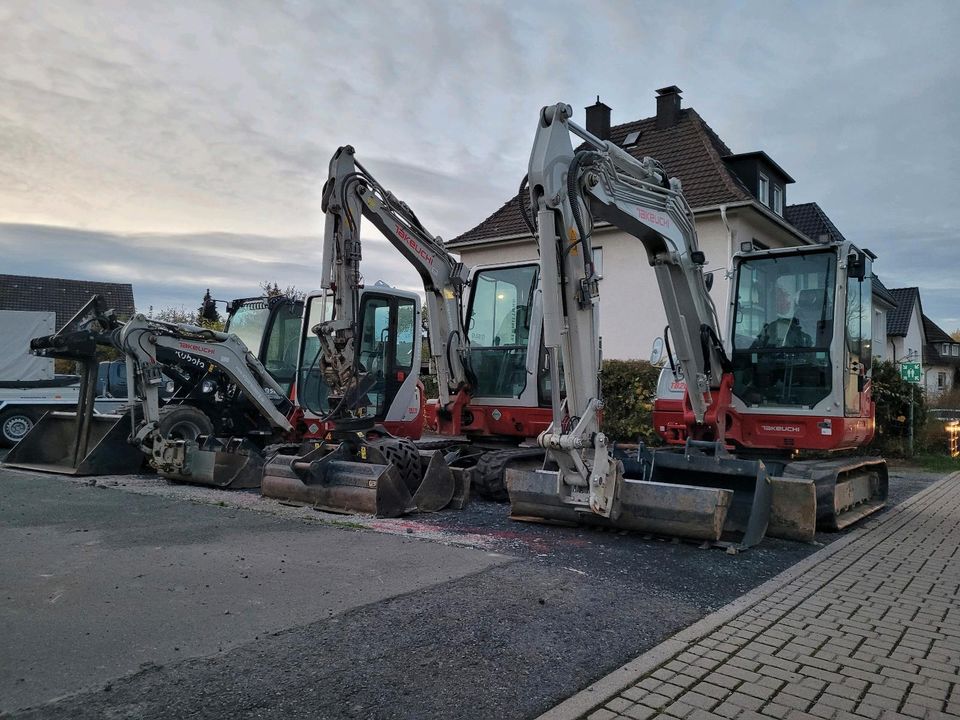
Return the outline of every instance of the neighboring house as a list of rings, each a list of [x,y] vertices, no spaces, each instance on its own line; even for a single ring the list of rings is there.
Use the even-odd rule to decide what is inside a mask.
[[[713,296],[723,331],[726,327],[731,291],[729,272],[732,255],[746,242],[762,249],[813,244],[821,235],[840,234],[816,204],[787,206],[787,186],[795,181],[764,151],[734,154],[693,108],[681,108],[679,87],[671,86],[657,90],[656,116],[615,126],[610,125],[611,109],[599,101],[586,109],[586,129],[601,138],[609,140],[636,157],[651,156],[663,164],[669,176],[680,178],[685,196],[693,209],[700,246],[707,258],[705,271],[714,273]],[[658,287],[641,244],[633,237],[597,219],[593,239],[597,252],[597,266],[602,277],[600,318],[605,358],[647,358],[654,339],[662,335],[666,322]],[[536,246],[522,219],[518,194],[478,225],[446,244],[469,266],[537,259]]]
[[[889,289],[896,303],[896,307],[887,316],[887,350],[886,359],[892,362],[922,362],[922,354],[925,343],[922,319],[923,315],[920,299],[919,289],[915,287]]]
[[[960,386],[960,343],[953,338],[924,314],[922,318],[926,343],[924,347],[924,383],[928,393],[932,396],[938,396]]]
[[[114,283],[0,274],[0,310],[37,311],[51,311],[56,313],[56,329],[58,330],[95,294],[103,295],[108,306],[116,311],[119,317],[125,319],[131,317],[135,313],[132,285],[128,283]]]
[[[935,397],[960,384],[960,345],[923,313],[919,289],[914,287],[889,290],[898,304],[888,316],[887,333],[888,360],[895,362],[921,362],[923,369],[922,385],[930,396]]]
[[[874,318],[872,335],[873,339],[873,359],[883,361],[891,361],[890,348],[887,331],[889,314],[897,308],[896,299],[875,274],[873,280],[873,308]]]

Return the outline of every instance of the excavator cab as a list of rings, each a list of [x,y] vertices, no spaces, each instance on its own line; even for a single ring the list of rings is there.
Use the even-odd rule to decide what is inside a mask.
[[[550,424],[550,374],[547,367],[542,336],[542,306],[539,288],[539,265],[535,262],[476,266],[470,273],[470,291],[465,314],[465,325],[469,343],[469,362],[475,378],[470,401],[464,410],[460,428],[462,433],[474,439],[505,438],[515,444],[517,438],[534,438]]]
[[[398,290],[382,283],[362,291],[360,300],[358,358],[360,371],[367,377],[364,390],[356,399],[351,410],[355,415],[368,418],[398,437],[419,438],[423,425],[423,395],[419,381],[419,372],[422,341],[420,299],[415,293]],[[299,345],[296,395],[308,427],[308,438],[323,437],[327,429],[323,420],[335,409],[331,405],[329,388],[320,369],[320,341],[312,329],[332,315],[331,294],[317,291],[307,296]]]
[[[379,283],[362,291],[356,323],[358,376],[357,391],[340,399],[332,395],[320,367],[321,343],[313,329],[332,316],[331,295],[325,292],[312,293],[306,300],[296,394],[307,428],[303,445],[297,450],[277,453],[268,462],[261,482],[261,494],[289,503],[305,505],[328,511],[394,517],[413,510],[430,511],[447,506],[455,495],[454,478],[439,451],[423,456],[408,438],[419,438],[423,423],[423,390],[418,378],[422,342],[420,297]]]
[[[280,295],[271,297],[244,298],[231,301],[227,306],[228,318],[224,325],[224,332],[236,334],[240,339],[258,358],[270,374],[285,391],[288,397],[296,377],[301,324],[304,306],[304,301]]]
[[[725,416],[724,441],[740,462],[761,462],[769,491],[768,508],[753,504],[757,512],[767,512],[767,534],[811,541],[817,526],[840,529],[883,507],[887,493],[887,470],[883,460],[851,458],[797,459],[801,453],[836,453],[855,450],[871,441],[874,429],[870,384],[872,313],[872,274],[869,254],[844,242],[807,247],[758,251],[746,246],[734,258],[733,300],[728,344],[732,368],[729,408]],[[654,411],[654,426],[668,445],[684,446],[683,460],[688,468],[699,463],[690,457],[690,421],[685,415],[686,383],[666,368],[660,380]],[[754,499],[749,483],[737,485],[731,480],[725,485],[733,489],[730,518],[743,524]],[[717,484],[706,462],[700,475],[673,473],[678,482]],[[662,451],[647,454],[657,460],[674,459]]]

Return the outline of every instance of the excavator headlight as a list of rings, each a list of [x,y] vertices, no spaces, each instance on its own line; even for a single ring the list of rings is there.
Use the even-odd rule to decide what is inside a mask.
[[[217,384],[215,380],[209,379],[204,379],[201,385],[201,389],[202,393],[207,394],[214,393],[217,389]]]

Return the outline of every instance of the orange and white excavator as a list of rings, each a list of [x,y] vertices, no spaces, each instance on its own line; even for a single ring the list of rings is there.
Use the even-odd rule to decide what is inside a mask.
[[[564,379],[566,397],[554,392],[552,425],[537,438],[548,454],[541,470],[508,470],[509,493],[514,515],[591,523],[704,539],[736,550],[755,545],[766,534],[810,541],[817,527],[841,528],[883,507],[887,492],[886,462],[848,454],[872,440],[875,409],[870,395],[871,255],[845,242],[763,251],[744,248],[734,259],[734,292],[725,347],[691,213],[678,181],[651,158],[638,159],[571,122],[571,106],[560,104],[542,109],[529,165],[530,204],[536,211],[545,342],[553,389]],[[612,447],[599,429],[603,402],[599,378],[601,358],[596,313],[599,294],[591,240],[595,216],[633,236],[654,270],[668,321],[666,344],[670,368],[683,398],[671,406],[659,402],[654,421],[669,444],[662,449]],[[575,149],[571,134],[585,142]]]

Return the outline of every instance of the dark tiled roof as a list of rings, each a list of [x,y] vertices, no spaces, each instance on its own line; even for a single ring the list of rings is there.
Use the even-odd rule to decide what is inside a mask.
[[[130,318],[135,312],[132,285],[128,283],[114,283],[0,274],[0,310],[37,311],[56,312],[56,326],[58,330],[95,294],[102,295],[109,307],[115,310],[121,318]]]
[[[922,321],[923,319],[924,332],[928,343],[953,343],[957,342],[947,333],[935,323],[927,316],[923,314]]]
[[[656,118],[650,118],[611,127],[610,140],[621,148],[628,134],[635,132],[640,133],[638,142],[625,149],[636,158],[650,156],[662,163],[670,177],[681,179],[684,194],[693,209],[727,203],[756,200],[742,183],[726,166],[721,158],[731,154],[730,150],[715,133],[691,107],[680,111],[680,117],[675,125],[663,130],[656,129]],[[448,245],[458,245],[477,241],[517,236],[529,236],[529,232],[521,217],[519,209],[519,195],[515,195],[499,209],[475,227],[450,241]]]
[[[907,334],[915,302],[919,304],[919,290],[915,287],[908,287],[888,290],[896,302],[896,307],[887,314],[887,336],[903,336]]]
[[[897,303],[896,299],[888,289],[884,285],[877,275],[873,274],[873,295],[880,298],[894,307],[896,307]]]
[[[941,351],[942,343],[954,344],[958,342],[954,339],[927,316],[923,314],[922,318],[924,331],[926,338],[926,345],[924,353],[924,360],[928,364],[960,365],[960,356],[944,355]]]
[[[821,236],[825,235],[833,242],[843,242],[845,239],[838,229],[816,202],[790,205],[785,208],[785,219],[802,233],[817,242]]]

